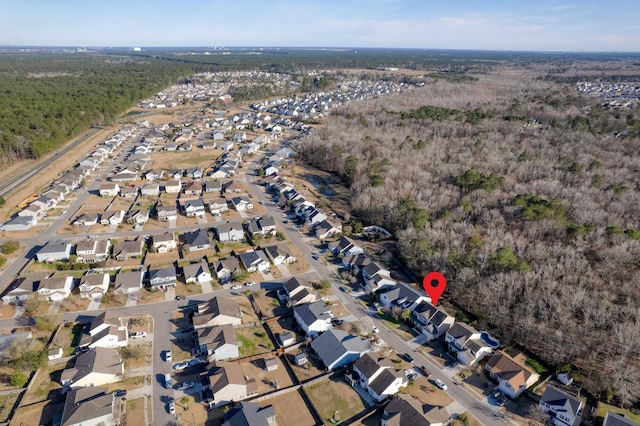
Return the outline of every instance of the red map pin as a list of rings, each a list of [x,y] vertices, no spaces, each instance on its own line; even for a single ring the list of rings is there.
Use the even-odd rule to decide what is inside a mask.
[[[436,306],[439,299],[446,287],[446,279],[441,273],[437,272],[429,272],[424,278],[423,283],[423,287],[431,299],[434,306]]]

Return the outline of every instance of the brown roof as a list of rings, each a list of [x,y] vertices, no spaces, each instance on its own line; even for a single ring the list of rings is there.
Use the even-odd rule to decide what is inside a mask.
[[[213,364],[217,369],[209,377],[211,389],[214,394],[225,388],[227,385],[232,384],[247,385],[247,381],[246,381],[238,363],[218,361]]]
[[[241,313],[238,304],[233,300],[229,298],[218,296],[214,297],[204,304],[198,305],[198,312],[193,315],[193,325],[200,325],[205,324],[212,319],[220,315],[234,317],[240,317]]]
[[[509,381],[514,389],[517,390],[522,386],[526,385],[528,379],[535,374],[532,370],[525,366],[518,363],[507,354],[501,351],[497,351],[487,362],[487,368],[491,368],[491,373],[494,374],[504,380]]]

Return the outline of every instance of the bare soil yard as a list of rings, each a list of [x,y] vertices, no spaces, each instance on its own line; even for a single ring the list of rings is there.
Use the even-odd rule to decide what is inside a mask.
[[[278,370],[268,371],[264,370],[264,363],[263,359],[260,359],[248,362],[241,362],[239,364],[244,375],[248,377],[256,379],[258,383],[258,390],[260,394],[263,394],[277,389],[281,389],[293,385],[293,382],[282,362],[280,358],[276,358],[278,363]]]
[[[324,422],[332,423],[332,419],[335,421],[343,421],[364,410],[366,407],[357,392],[340,377],[333,375],[330,379],[322,381],[306,388],[305,391],[309,396]]]
[[[273,405],[276,415],[276,419],[278,426],[311,426],[315,425],[314,419],[299,392],[300,391],[293,391],[261,402],[261,407],[269,404]]]

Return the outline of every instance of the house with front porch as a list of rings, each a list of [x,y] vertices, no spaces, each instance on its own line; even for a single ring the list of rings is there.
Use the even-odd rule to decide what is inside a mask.
[[[425,301],[419,304],[410,314],[410,320],[414,325],[415,329],[426,336],[428,342],[435,340],[444,335],[451,326],[455,323],[455,319],[440,307],[436,307]]]
[[[405,375],[400,372],[396,372],[391,361],[387,358],[378,359],[378,356],[374,353],[365,353],[354,363],[351,371],[345,374],[345,378],[353,387],[358,386],[367,391],[377,402],[381,402],[388,397],[399,392],[400,388],[408,386],[408,381]]]
[[[110,277],[108,273],[100,273],[89,271],[80,278],[79,287],[81,297],[85,299],[90,299],[96,301],[100,301],[107,292],[109,287]]]
[[[143,286],[143,281],[145,273],[144,271],[133,271],[129,272],[121,272],[116,275],[115,280],[114,293],[119,294],[131,294],[139,292]]]
[[[498,383],[496,388],[512,399],[514,399],[523,393],[528,388],[534,385],[539,380],[539,375],[525,365],[526,358],[520,353],[514,354],[514,357],[502,351],[497,351],[487,360],[486,368],[491,378]]]
[[[202,373],[201,380],[204,399],[210,408],[214,408],[230,404],[234,402],[242,400],[258,394],[258,382],[254,379],[247,379],[243,374],[238,363],[222,361],[215,361],[206,373]]]
[[[539,403],[539,408],[546,412],[549,417],[549,424],[556,426],[579,426],[582,420],[582,413],[585,403],[580,399],[552,385],[547,385]]]
[[[183,265],[183,272],[185,279],[185,283],[197,283],[201,284],[203,283],[210,282],[212,278],[210,270],[206,258],[202,258],[199,262],[191,264]]]
[[[462,322],[457,322],[448,329],[445,335],[445,340],[451,353],[454,353],[458,361],[463,365],[470,366],[476,362],[488,356],[492,353],[492,347],[481,339],[481,333],[476,330],[472,327]]]
[[[231,281],[235,273],[240,270],[240,265],[238,260],[234,257],[227,258],[221,259],[214,263],[214,269],[217,277],[221,284],[223,284]]]
[[[237,254],[242,266],[250,273],[257,271],[264,272],[268,273],[270,268],[270,263],[268,258],[264,251],[259,249]]]
[[[196,334],[196,344],[197,354],[206,355],[209,362],[218,361],[222,361],[239,357],[239,344],[233,326],[226,324],[226,325],[198,328]]]
[[[150,288],[153,290],[164,290],[170,287],[175,287],[177,282],[176,274],[176,270],[174,266],[168,266],[170,267],[158,268],[150,269],[148,275]]]
[[[314,336],[331,329],[332,326],[331,321],[334,317],[330,306],[326,304],[324,300],[321,300],[310,303],[305,303],[293,307],[294,318],[300,328],[304,331],[307,336]]]

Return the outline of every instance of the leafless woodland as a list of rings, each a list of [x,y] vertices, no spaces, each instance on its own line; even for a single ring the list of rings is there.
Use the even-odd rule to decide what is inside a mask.
[[[375,223],[394,230],[397,241],[397,256],[418,276],[435,269],[448,276],[447,298],[476,318],[477,326],[494,330],[505,343],[519,343],[553,368],[569,365],[585,387],[597,397],[615,394],[613,401],[624,406],[640,404],[640,239],[640,193],[637,186],[640,169],[639,107],[626,110],[604,109],[596,98],[577,94],[574,84],[557,78],[577,76],[594,79],[609,73],[620,75],[640,75],[640,68],[629,63],[576,62],[571,64],[501,65],[473,81],[455,82],[429,78],[426,85],[400,94],[346,105],[328,119],[323,126],[298,144],[304,161],[343,177],[350,189],[354,217],[368,224]],[[479,108],[490,116],[474,121],[451,117],[445,120],[402,118],[393,112],[409,111],[426,105],[466,111]],[[556,214],[526,215],[514,198],[527,193],[560,207]],[[501,178],[496,188],[460,187],[454,179],[470,169],[488,177],[492,172]],[[430,218],[427,223],[415,220],[418,209],[424,209]],[[515,256],[499,251],[500,247],[509,248]]]

